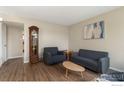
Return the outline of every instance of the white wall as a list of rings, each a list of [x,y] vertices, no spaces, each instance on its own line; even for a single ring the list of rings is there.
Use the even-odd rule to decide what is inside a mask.
[[[21,28],[14,26],[7,26],[7,48],[8,52],[7,50],[8,59],[12,58],[21,57],[22,57],[23,54],[22,49],[23,51],[22,37],[23,30]]]
[[[47,25],[40,27],[39,36],[39,49],[40,51],[39,52],[42,57],[41,53],[42,55],[43,49],[45,47],[57,46],[60,50],[63,50],[68,49],[68,29],[65,27],[60,26],[56,25]]]
[[[124,71],[124,7],[118,9],[102,15],[100,15],[96,17],[86,20],[74,25],[70,26],[69,41],[69,48],[73,50],[78,51],[80,49],[87,49],[103,51],[108,51],[109,53],[110,59],[110,63],[111,67],[115,68],[119,70]],[[83,34],[82,29],[83,31],[83,25],[84,25],[95,22],[99,21],[100,20],[104,20],[105,24],[105,37],[104,39],[88,40],[83,40]]]
[[[0,15],[3,19],[5,21],[15,22],[19,23],[23,23],[24,25],[24,33],[25,37],[24,42],[25,43],[24,46],[24,61],[25,63],[29,62],[29,31],[28,27],[32,26],[33,25],[37,26],[38,28],[39,26],[39,52],[41,58],[43,52],[43,48],[47,46],[47,47],[50,46],[48,47],[52,46],[56,46],[60,49],[63,50],[68,49],[68,27],[60,25],[48,23],[46,22],[37,20],[29,19],[21,18],[23,17],[12,16],[0,14]]]

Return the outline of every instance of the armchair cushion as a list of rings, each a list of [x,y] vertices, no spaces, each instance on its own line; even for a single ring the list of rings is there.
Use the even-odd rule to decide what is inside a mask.
[[[61,62],[65,60],[66,60],[66,56],[62,55],[54,55],[56,56],[52,56],[52,60],[54,63]]]

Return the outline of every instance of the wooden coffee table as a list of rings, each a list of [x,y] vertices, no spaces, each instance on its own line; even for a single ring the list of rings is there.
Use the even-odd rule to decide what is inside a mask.
[[[64,60],[63,65],[66,69],[66,77],[68,77],[68,70],[77,71],[75,72],[80,72],[81,74],[82,79],[83,77],[83,73],[85,70],[85,68],[70,61],[65,61]]]

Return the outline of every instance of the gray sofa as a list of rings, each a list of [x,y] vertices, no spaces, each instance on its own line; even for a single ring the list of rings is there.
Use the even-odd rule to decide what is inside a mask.
[[[79,52],[74,52],[71,57],[71,61],[75,63],[83,66],[89,69],[99,73],[106,73],[109,67],[109,60],[108,53],[106,52],[95,51],[89,50],[80,49]]]

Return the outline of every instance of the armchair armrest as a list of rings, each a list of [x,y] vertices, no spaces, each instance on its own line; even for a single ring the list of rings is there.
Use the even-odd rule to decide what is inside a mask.
[[[106,73],[109,68],[110,63],[109,62],[110,58],[109,60],[109,57],[102,57],[104,58],[100,58],[98,61],[98,71],[101,73]]]
[[[51,54],[50,52],[45,52],[43,55],[43,59],[45,63],[49,63],[51,60],[52,55]]]
[[[58,53],[56,54],[60,55],[64,55],[64,51],[58,51]]]

